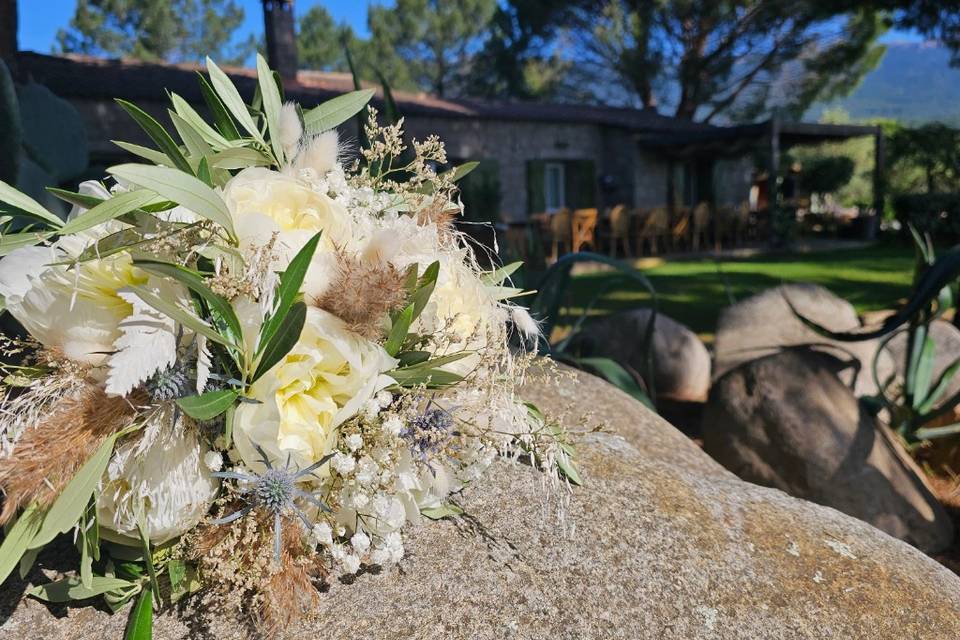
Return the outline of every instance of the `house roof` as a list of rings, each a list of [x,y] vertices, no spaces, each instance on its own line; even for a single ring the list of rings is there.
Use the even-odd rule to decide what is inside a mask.
[[[202,102],[195,73],[205,71],[202,65],[153,63],[129,59],[107,59],[83,55],[70,54],[55,56],[23,51],[19,53],[17,61],[20,72],[49,87],[54,93],[67,98],[108,99],[119,97],[133,101],[166,101],[165,91],[175,92],[190,102]],[[467,99],[446,99],[423,93],[392,91],[394,99],[403,115],[414,116],[607,125],[639,132],[664,132],[687,134],[721,129],[710,125],[690,122],[662,115],[650,110],[587,105],[516,102],[496,102]],[[354,89],[352,77],[346,73],[299,71],[295,82],[285,81],[285,94],[305,105],[313,105]],[[256,83],[256,70],[237,67],[223,67],[244,96],[252,96]],[[382,89],[369,83],[378,93],[373,103],[382,105]]]

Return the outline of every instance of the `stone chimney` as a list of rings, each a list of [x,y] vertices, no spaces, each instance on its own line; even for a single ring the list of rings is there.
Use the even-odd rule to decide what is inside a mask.
[[[295,81],[298,64],[295,31],[294,0],[263,0],[265,35],[268,61],[271,67],[278,72],[284,80]]]

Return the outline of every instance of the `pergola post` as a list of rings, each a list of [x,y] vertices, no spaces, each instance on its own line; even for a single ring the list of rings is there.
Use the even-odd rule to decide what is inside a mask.
[[[780,131],[781,125],[779,116],[775,113],[769,122],[768,153],[768,204],[770,224],[771,240],[776,245],[779,240],[780,214],[780,194],[779,177],[780,155]]]
[[[878,223],[882,218],[885,206],[885,184],[886,178],[885,155],[885,138],[883,130],[881,126],[877,125],[875,129],[874,140],[875,144],[874,173],[873,180],[874,210]]]

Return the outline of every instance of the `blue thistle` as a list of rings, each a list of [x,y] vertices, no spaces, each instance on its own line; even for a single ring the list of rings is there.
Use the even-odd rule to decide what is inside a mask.
[[[164,402],[187,396],[195,393],[192,388],[190,370],[188,365],[179,360],[174,365],[157,372],[143,383],[145,388],[155,402]]]
[[[411,449],[419,458],[424,459],[429,455],[438,451],[455,435],[453,430],[454,420],[449,411],[441,408],[430,409],[429,404],[426,410],[412,419],[400,435],[409,441]]]
[[[291,469],[289,454],[284,468],[273,467],[261,447],[256,446],[266,468],[262,474],[245,474],[227,471],[211,473],[214,477],[237,480],[246,483],[247,487],[240,490],[248,504],[236,512],[219,519],[211,520],[213,524],[220,525],[229,523],[246,515],[255,508],[261,509],[274,516],[274,541],[275,561],[280,561],[282,517],[290,513],[295,514],[309,531],[313,527],[307,515],[296,505],[296,498],[304,499],[323,511],[331,512],[330,508],[313,495],[298,488],[295,483],[298,479],[311,474],[334,456],[330,454],[302,470]]]

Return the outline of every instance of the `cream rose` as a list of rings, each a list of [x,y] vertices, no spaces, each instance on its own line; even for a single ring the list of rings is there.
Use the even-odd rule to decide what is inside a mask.
[[[102,260],[92,260],[75,265],[68,271],[66,267],[50,264],[64,259],[66,254],[54,247],[30,247],[16,250],[0,261],[0,295],[4,296],[8,310],[43,346],[61,348],[67,358],[92,365],[102,364],[107,354],[114,350],[114,343],[120,334],[118,324],[131,313],[132,306],[116,293],[128,285],[146,283],[146,274],[134,267],[128,254],[118,254]]]
[[[278,239],[277,253],[285,254],[288,261],[316,232],[323,231],[325,245],[331,247],[336,243],[349,237],[349,216],[343,207],[324,194],[315,191],[298,179],[261,167],[243,169],[224,186],[223,197],[231,213],[241,245],[261,246],[276,232]]]
[[[341,320],[322,310],[309,307],[305,324],[298,343],[284,358],[251,387],[250,394],[259,404],[241,403],[236,412],[234,426],[235,443],[245,465],[255,470],[263,468],[257,446],[263,449],[271,461],[284,465],[289,454],[291,465],[303,468],[317,461],[330,451],[334,441],[336,428],[353,415],[377,392],[394,382],[383,373],[396,366],[396,360],[390,357],[382,347],[349,331]]]

